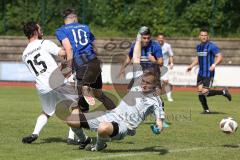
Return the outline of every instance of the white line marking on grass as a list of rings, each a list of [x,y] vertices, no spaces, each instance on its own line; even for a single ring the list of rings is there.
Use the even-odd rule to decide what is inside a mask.
[[[137,152],[128,153],[112,154],[106,154],[102,156],[92,157],[88,157],[76,159],[73,160],[93,160],[104,159],[120,157],[124,157],[139,156],[150,154],[157,155],[161,153],[159,151],[155,151],[153,152],[147,152],[135,153]],[[203,150],[211,148],[216,148],[214,147],[196,147],[194,148],[188,148],[178,149],[168,150],[167,154],[168,153],[172,153],[185,152],[194,151]]]

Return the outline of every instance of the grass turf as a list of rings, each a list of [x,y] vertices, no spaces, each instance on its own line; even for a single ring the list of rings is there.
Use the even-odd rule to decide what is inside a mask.
[[[21,159],[28,160],[32,159],[36,160],[41,159],[75,160],[90,159],[127,159],[131,160],[136,159],[140,160],[149,159],[180,160],[178,159],[191,160],[223,160],[227,159],[236,160],[240,159],[240,136],[239,131],[232,135],[226,135],[219,130],[218,123],[222,118],[230,116],[234,118],[240,123],[239,119],[240,111],[239,109],[240,95],[234,93],[232,102],[228,102],[224,97],[219,96],[208,98],[210,108],[215,114],[205,115],[199,114],[202,110],[199,104],[197,94],[190,92],[178,92],[174,93],[174,102],[171,103],[165,102],[165,108],[167,115],[167,120],[171,123],[170,127],[158,136],[152,134],[149,127],[152,122],[153,118],[147,118],[146,122],[137,129],[137,134],[133,137],[127,137],[121,141],[115,141],[108,143],[108,148],[102,152],[95,153],[78,150],[78,146],[70,146],[65,143],[68,132],[68,127],[59,119],[55,116],[50,119],[45,127],[42,131],[38,140],[32,144],[22,144],[21,140],[23,136],[30,134],[33,130],[37,117],[41,111],[37,94],[35,88],[7,87],[0,87],[0,102],[1,106],[0,113],[0,159]],[[87,131],[88,136],[95,137],[96,133]]]

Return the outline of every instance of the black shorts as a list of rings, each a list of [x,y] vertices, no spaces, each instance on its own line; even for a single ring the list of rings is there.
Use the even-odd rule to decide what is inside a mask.
[[[101,69],[101,61],[96,58],[84,64],[80,66],[79,65],[77,71],[76,69],[76,74],[77,82],[78,86],[81,86],[86,85],[92,87],[90,88],[100,89],[102,88],[102,84]]]
[[[211,88],[213,81],[213,77],[204,77],[198,76],[197,79],[197,86],[202,85],[203,85],[203,88]]]

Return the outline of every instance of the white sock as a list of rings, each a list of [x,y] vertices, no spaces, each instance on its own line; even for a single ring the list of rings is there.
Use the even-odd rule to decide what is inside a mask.
[[[84,142],[87,138],[87,137],[83,131],[82,128],[72,128],[72,131],[76,134],[80,141],[80,142]]]
[[[41,114],[38,118],[36,123],[35,128],[32,134],[37,134],[38,136],[40,132],[47,122],[48,120],[47,116],[43,114]]]
[[[70,139],[74,139],[74,133],[72,129],[70,128],[72,127],[69,127],[69,131],[68,138]]]
[[[166,93],[168,99],[172,99],[172,94],[171,96],[172,92],[170,91]]]

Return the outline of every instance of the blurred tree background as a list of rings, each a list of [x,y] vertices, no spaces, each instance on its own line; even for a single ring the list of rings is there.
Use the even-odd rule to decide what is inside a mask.
[[[0,35],[22,35],[22,24],[28,21],[33,20],[37,21],[42,25],[45,35],[54,35],[55,29],[59,27],[63,24],[63,20],[61,17],[61,12],[67,8],[73,8],[77,10],[79,18],[79,22],[90,25],[93,33],[98,36],[105,37],[115,37],[119,36],[124,37],[136,35],[135,34],[138,28],[143,25],[149,26],[154,34],[159,32],[163,32],[172,37],[183,37],[196,36],[201,27],[208,27],[214,37],[240,37],[240,0],[34,0],[0,0]]]

